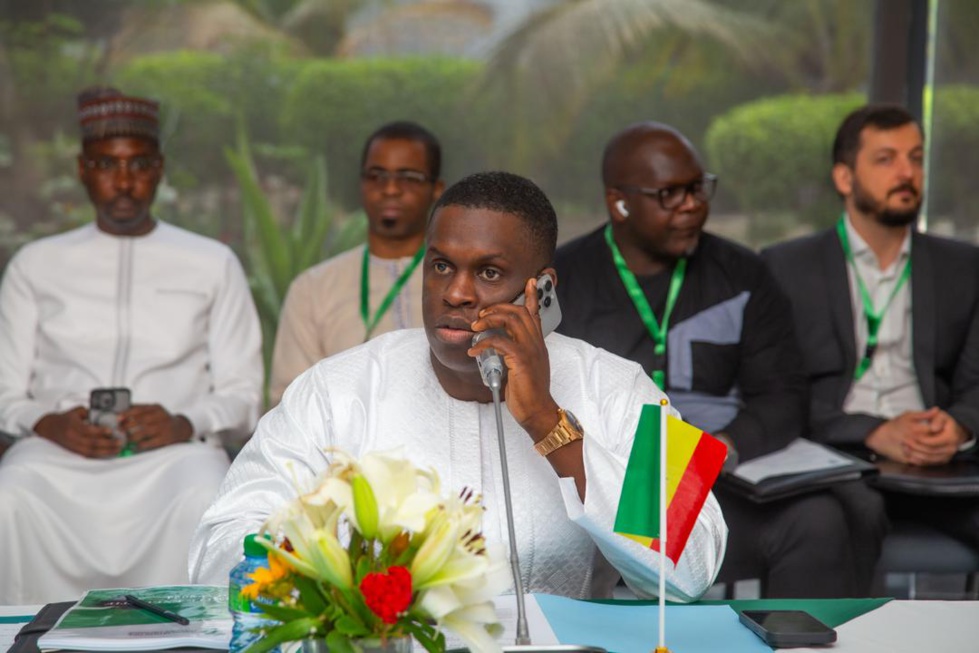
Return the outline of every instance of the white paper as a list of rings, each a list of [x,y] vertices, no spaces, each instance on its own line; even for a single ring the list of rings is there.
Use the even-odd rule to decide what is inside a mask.
[[[732,474],[751,483],[757,483],[767,478],[771,477],[845,467],[852,463],[848,458],[824,446],[806,439],[796,439],[784,449],[759,457],[738,466]]]

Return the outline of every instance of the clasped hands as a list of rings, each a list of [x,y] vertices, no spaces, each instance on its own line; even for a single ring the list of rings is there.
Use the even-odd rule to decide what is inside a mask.
[[[35,424],[34,430],[39,436],[49,440],[72,452],[88,458],[104,458],[116,456],[128,442],[114,436],[113,429],[88,422],[88,408],[79,406],[62,413],[51,413],[44,416]],[[172,414],[158,404],[138,404],[118,415],[117,429],[127,435],[128,441],[138,453],[173,444],[189,441],[193,436],[193,428],[185,416]]]
[[[969,434],[946,412],[936,406],[923,411],[908,411],[880,425],[866,439],[866,445],[872,450],[881,455],[898,462],[921,466],[946,464],[954,456],[960,446],[968,440]]]

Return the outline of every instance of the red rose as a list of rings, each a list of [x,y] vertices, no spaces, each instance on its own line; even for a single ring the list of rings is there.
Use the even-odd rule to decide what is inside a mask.
[[[366,606],[387,624],[395,624],[400,615],[407,611],[412,599],[412,580],[410,572],[403,566],[391,566],[386,573],[373,572],[366,575],[360,583],[360,589],[364,597]]]

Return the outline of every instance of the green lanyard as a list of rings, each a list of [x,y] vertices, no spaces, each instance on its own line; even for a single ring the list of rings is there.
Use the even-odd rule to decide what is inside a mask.
[[[854,372],[854,379],[859,381],[871,365],[878,343],[878,333],[884,316],[897,294],[910,277],[911,271],[911,258],[909,257],[899,278],[884,305],[879,311],[875,311],[873,302],[856,266],[845,225],[845,217],[841,217],[837,223],[837,232],[847,260],[852,267],[862,301],[864,315],[867,322],[867,341],[865,351]]]
[[[678,260],[672,273],[661,327],[657,321],[650,305],[634,275],[627,265],[613,238],[611,224],[605,227],[604,236],[612,255],[616,268],[625,288],[654,342],[654,353],[660,357],[665,356],[669,321],[684,280],[687,263],[687,258],[682,258]],[[661,369],[655,369],[651,375],[654,382],[660,389],[665,390],[665,372]]]
[[[370,257],[369,248],[365,244],[362,263],[360,309],[361,316],[366,330],[365,341],[369,340],[378,323],[408,280],[423,258],[425,249],[423,244],[416,253],[408,266],[395,281],[372,318],[370,317],[369,300],[370,291],[369,274],[369,265]]]

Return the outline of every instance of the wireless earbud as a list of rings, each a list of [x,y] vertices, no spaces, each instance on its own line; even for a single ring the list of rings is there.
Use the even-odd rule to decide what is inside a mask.
[[[625,204],[624,200],[619,200],[615,203],[615,207],[622,217],[629,217],[629,212]]]

